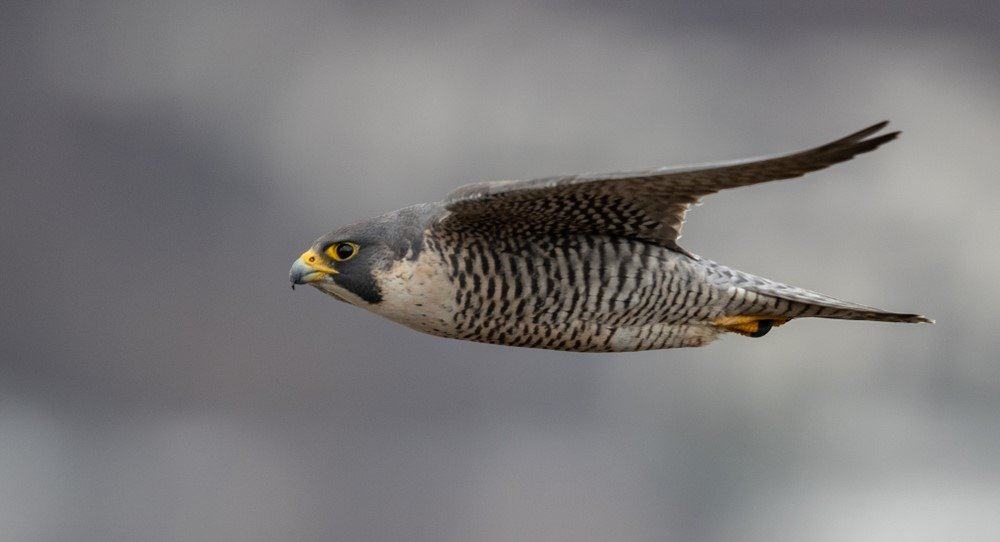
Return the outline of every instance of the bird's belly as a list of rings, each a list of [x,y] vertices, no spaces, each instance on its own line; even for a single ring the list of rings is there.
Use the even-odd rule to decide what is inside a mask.
[[[561,324],[541,324],[526,322],[505,323],[494,327],[485,327],[472,331],[461,332],[458,338],[486,343],[579,352],[628,352],[659,349],[702,346],[714,340],[720,334],[717,327],[706,324],[674,324],[662,323],[622,327],[610,327],[578,321]]]

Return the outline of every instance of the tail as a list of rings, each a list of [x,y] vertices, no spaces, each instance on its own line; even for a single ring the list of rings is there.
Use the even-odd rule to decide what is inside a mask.
[[[787,306],[776,315],[792,318],[799,317],[816,317],[836,319],[915,323],[934,323],[934,321],[920,314],[892,312],[838,299],[819,293],[757,277],[749,276],[756,280],[742,287],[758,294],[772,297],[778,300],[777,309],[783,305],[780,301],[787,301]]]
[[[780,325],[794,318],[813,317],[836,319],[909,323],[935,323],[931,319],[919,314],[891,312],[834,298],[827,295],[780,283],[728,268],[712,262],[704,262],[709,265],[709,278],[718,283],[723,281],[735,289],[733,301],[726,308],[732,307],[728,314],[717,320],[715,324],[728,330],[751,336],[762,336],[774,326]]]

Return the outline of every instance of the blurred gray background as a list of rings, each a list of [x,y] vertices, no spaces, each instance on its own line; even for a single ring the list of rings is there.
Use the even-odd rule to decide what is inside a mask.
[[[852,540],[1000,540],[1000,338],[998,332],[1000,73],[999,3],[910,2],[635,3],[613,8],[602,2],[503,3],[145,1],[5,2],[0,30],[0,179],[0,532],[10,541],[335,540]],[[800,320],[757,341],[730,335],[706,348],[621,355],[583,355],[463,343],[421,335],[306,289],[289,291],[286,269],[313,239],[335,226],[442,195],[463,182],[728,159],[787,151],[828,141],[886,117],[905,133],[900,141],[819,175],[716,195],[691,213],[683,244],[698,253],[747,271],[887,309],[923,312],[938,320],[936,327]]]

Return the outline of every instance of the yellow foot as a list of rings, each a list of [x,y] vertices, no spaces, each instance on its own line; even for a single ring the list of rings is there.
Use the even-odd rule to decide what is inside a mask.
[[[770,331],[772,327],[782,325],[790,319],[770,316],[750,316],[742,315],[740,316],[729,316],[716,319],[713,323],[717,326],[722,328],[728,331],[755,338],[764,336]]]

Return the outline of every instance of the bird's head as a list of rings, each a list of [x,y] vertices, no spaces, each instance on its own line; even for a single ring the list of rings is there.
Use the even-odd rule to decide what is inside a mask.
[[[420,251],[424,220],[427,211],[419,205],[339,228],[319,238],[293,262],[288,276],[293,285],[309,284],[342,301],[366,307],[381,302],[383,293],[379,283],[379,273],[388,269],[403,258],[412,257]]]

